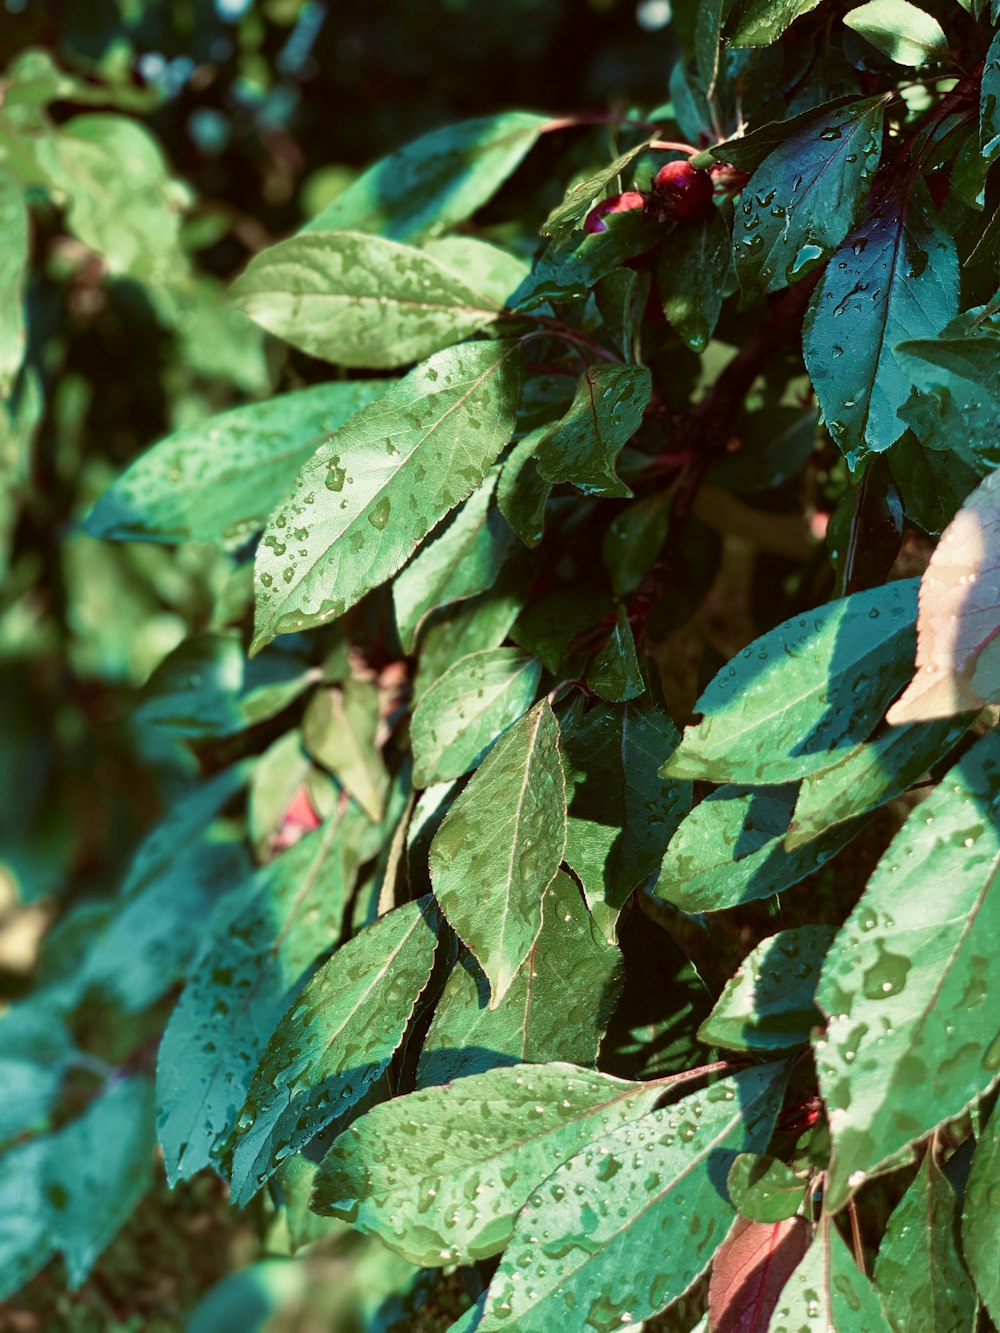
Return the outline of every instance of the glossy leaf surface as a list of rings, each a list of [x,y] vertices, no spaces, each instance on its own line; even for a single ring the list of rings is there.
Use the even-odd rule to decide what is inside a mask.
[[[823,1218],[806,1254],[783,1288],[769,1326],[773,1333],[791,1333],[791,1329],[831,1333],[890,1333],[890,1328],[876,1292],[867,1278],[859,1270],[834,1222],[828,1218]]]
[[[961,1244],[965,1262],[975,1281],[977,1292],[993,1318],[1000,1312],[1000,1279],[995,1261],[996,1253],[996,1234],[997,1192],[1000,1187],[1000,1117],[995,1106],[978,1139],[967,1184],[961,1222]]]
[[[646,367],[602,365],[588,370],[581,379],[573,402],[565,417],[543,436],[536,447],[538,470],[544,478],[555,483],[569,482],[588,495],[629,497],[632,493],[616,474],[615,464],[621,450],[638,428],[651,393],[651,377]]]
[[[794,1217],[802,1205],[806,1186],[805,1182],[780,1160],[765,1155],[741,1154],[732,1164],[727,1179],[727,1188],[731,1202],[742,1217],[763,1224],[773,1224]]]
[[[915,67],[948,57],[948,40],[937,19],[908,0],[868,0],[844,16],[845,24],[857,32],[880,51],[898,64]]]

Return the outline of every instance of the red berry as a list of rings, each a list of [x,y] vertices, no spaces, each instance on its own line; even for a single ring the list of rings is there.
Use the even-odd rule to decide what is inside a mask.
[[[607,215],[627,212],[645,208],[647,200],[646,194],[636,191],[629,191],[607,198],[593,208],[587,216],[584,225],[584,233],[592,234],[609,230],[603,219]]]
[[[651,194],[654,206],[665,220],[688,222],[703,218],[712,206],[713,198],[713,183],[709,172],[692,167],[688,161],[674,161],[663,166],[654,177]]]

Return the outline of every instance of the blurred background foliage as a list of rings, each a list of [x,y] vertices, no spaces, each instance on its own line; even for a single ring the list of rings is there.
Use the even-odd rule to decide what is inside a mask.
[[[562,111],[661,105],[674,55],[669,0],[219,0],[6,0],[0,7],[0,170],[17,184],[0,198],[4,227],[28,226],[24,365],[5,385],[0,415],[0,791],[0,1006],[72,969],[75,939],[110,899],[140,838],[195,770],[191,749],[134,716],[143,686],[159,663],[190,633],[242,624],[250,596],[246,551],[190,543],[177,547],[101,543],[79,532],[78,519],[128,462],[165,433],[227,407],[328,376],[324,365],[270,343],[225,301],[226,286],[251,255],[322,209],[368,162],[438,124],[513,107]],[[447,1280],[429,1297],[415,1269],[346,1230],[305,1267],[265,1261],[212,1284],[263,1253],[289,1248],[268,1217],[230,1213],[219,1181],[201,1177],[170,1194],[159,1184],[78,1293],[69,1294],[57,1263],[0,1312],[0,1326],[21,1330],[151,1330],[181,1328],[204,1297],[191,1329],[248,1331],[282,1310],[269,1329],[443,1328],[469,1298]],[[526,237],[566,187],[566,150],[543,141],[484,219],[500,227],[514,218]],[[139,1050],[133,1067],[147,1072],[170,997],[152,1013],[132,1018],[84,1005],[75,1023],[120,1026],[83,1046]],[[200,756],[208,772],[234,757],[224,744]]]

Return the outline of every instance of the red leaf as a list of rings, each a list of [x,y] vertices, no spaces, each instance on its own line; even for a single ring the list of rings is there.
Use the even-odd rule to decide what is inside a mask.
[[[808,1224],[800,1216],[771,1224],[757,1223],[739,1217],[715,1258],[710,1279],[708,1308],[710,1333],[765,1333],[784,1285],[806,1252],[810,1237]]]

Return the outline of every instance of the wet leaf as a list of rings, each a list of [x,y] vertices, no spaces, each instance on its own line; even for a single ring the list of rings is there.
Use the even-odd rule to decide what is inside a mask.
[[[733,1162],[727,1178],[727,1188],[731,1202],[743,1218],[762,1224],[772,1224],[793,1218],[803,1204],[806,1182],[800,1178],[784,1163],[772,1157],[755,1154],[741,1154]],[[780,1243],[781,1232],[767,1243]],[[718,1266],[718,1258],[713,1269],[713,1280]],[[755,1301],[754,1309],[759,1309]]]
[[[634,365],[598,365],[587,370],[581,379],[573,402],[565,417],[542,436],[536,450],[538,470],[543,477],[555,483],[569,482],[587,495],[630,497],[631,492],[616,474],[615,465],[619,453],[638,428],[651,394],[651,376],[647,367]]]
[[[833,255],[813,296],[805,319],[803,343],[804,356],[827,427],[853,468],[869,453],[883,452],[901,436],[904,426],[897,413],[910,396],[911,380],[895,348],[906,340],[934,337],[957,312],[958,268],[954,242],[935,212],[921,177],[915,174],[906,189],[889,195]]]
[[[824,832],[806,847],[788,850],[785,840],[796,798],[795,787],[742,787],[727,784],[718,788],[688,814],[671,838],[653,892],[686,912],[714,911],[773,895],[801,881],[831,857],[859,831],[857,820]]]
[[[937,19],[908,0],[869,0],[843,16],[845,25],[857,32],[891,60],[898,64],[914,67],[947,58],[948,52],[948,40]]]
[[[287,492],[295,476],[329,434],[345,424],[356,411],[379,398],[394,381],[388,380],[354,380],[315,385],[259,403],[247,404],[172,433],[137,458],[95,504],[84,525],[89,535],[116,540],[183,541],[239,540],[256,531]]]
[[[427,133],[384,157],[360,175],[335,200],[305,225],[304,232],[342,229],[380,234],[397,241],[412,241],[440,232],[472,215],[487,200],[530,150],[548,121],[545,117],[523,112],[510,112],[468,120]]]
[[[469,954],[451,972],[424,1043],[418,1068],[418,1086],[439,1084],[499,1066],[560,1061],[587,1066],[595,1064],[599,1045],[621,991],[622,955],[599,935],[574,881],[561,871],[542,897],[542,929],[498,1008],[488,1009],[489,984]]]
[[[387,1066],[401,1040],[417,1000],[430,975],[437,940],[435,915],[428,897],[390,911],[341,947],[316,973],[279,1022],[261,1058],[242,1109],[233,1143],[233,1201],[246,1204],[281,1162],[308,1142],[318,1131],[359,1100]]]
[[[420,366],[335,432],[299,474],[288,501],[272,515],[257,555],[256,579],[257,605],[254,650],[281,633],[312,627],[331,621],[398,570],[432,527],[477,488],[512,433],[520,387],[519,350],[509,342],[479,342],[442,352]]]
[[[976,710],[988,703],[1000,702],[1000,604],[996,581],[1000,565],[1000,471],[994,472],[981,483],[946,529],[921,580],[917,626],[916,676],[887,714],[887,720],[891,725],[952,716],[965,710]]]
[[[499,509],[523,543],[530,548],[536,547],[543,537],[545,510],[553,485],[540,475],[535,458],[538,442],[546,435],[547,427],[542,426],[530,432],[516,444],[502,467],[497,494]]]
[[[603,646],[593,659],[587,673],[587,685],[599,697],[610,702],[625,702],[638,698],[646,689],[626,608],[619,606],[615,625]]]
[[[669,491],[662,491],[637,501],[625,508],[611,523],[606,531],[602,547],[603,560],[610,577],[615,596],[626,596],[638,589],[662,550],[667,534],[673,497]]]
[[[307,979],[314,961],[338,942],[345,908],[361,857],[355,828],[366,821],[358,813],[334,816],[324,828],[309,834],[255,875],[235,904],[226,903],[207,924],[207,939],[159,1046],[157,1070],[157,1126],[169,1182],[188,1178],[210,1162],[224,1137],[234,1128],[256,1065],[275,1027]]]
[[[568,243],[553,240],[536,260],[530,273],[511,296],[509,304],[512,310],[529,311],[550,302],[565,303],[586,298],[595,285],[610,274],[622,271],[623,263],[653,248],[662,236],[662,225],[654,218],[646,216],[641,208],[604,217],[606,231],[588,234],[578,231]]]
[[[379,697],[377,687],[370,681],[348,678],[343,685],[315,691],[305,712],[302,727],[303,744],[308,753],[334,775],[373,823],[377,823],[383,816],[389,779],[381,754],[374,741],[379,723]]]
[[[734,1212],[725,1191],[725,1176],[737,1152],[762,1149],[771,1131],[784,1087],[784,1066],[765,1066],[721,1081],[639,1121],[606,1134],[553,1172],[527,1201],[490,1288],[480,1329],[485,1333],[516,1327],[520,1333],[609,1329],[647,1318],[681,1295],[709,1263],[733,1222]]]
[[[756,1053],[788,1050],[808,1042],[812,1028],[823,1021],[814,1001],[820,970],[835,933],[834,928],[825,926],[805,926],[782,931],[756,945],[727,985],[707,1020],[701,1024],[698,1035],[705,1044]]]
[[[419,788],[456,778],[473,769],[501,736],[528,710],[534,699],[541,673],[541,662],[517,648],[494,648],[458,659],[422,696],[412,718],[411,733],[414,761],[414,782]]]
[[[502,1250],[512,1232],[518,1212],[541,1182],[580,1148],[644,1117],[663,1093],[662,1085],[627,1082],[559,1062],[543,1065],[496,1069],[407,1095],[373,1109],[340,1136],[322,1162],[312,1207],[349,1219],[357,1229],[374,1234],[415,1263],[435,1266],[489,1256]]]
[[[542,893],[556,875],[566,843],[565,781],[559,751],[559,725],[547,700],[543,700],[499,740],[450,809],[431,846],[429,861],[434,892],[447,919],[477,960],[490,982],[492,1007],[499,1005],[540,930]]]
[[[775,41],[797,18],[815,8],[821,0],[736,0],[730,8],[725,30],[726,42],[733,46],[765,46]]]
[[[230,289],[233,298],[246,314],[269,332],[307,353],[348,367],[389,368],[417,361],[458,341],[495,320],[503,304],[479,292],[428,253],[396,242],[351,231],[308,231],[282,241],[258,253]]]
[[[771,1333],[789,1333],[815,1329],[820,1333],[890,1333],[890,1327],[875,1290],[858,1268],[831,1218],[823,1216],[808,1250],[782,1290],[768,1328]]]
[[[647,144],[643,142],[625,152],[612,162],[576,184],[568,191],[562,203],[552,210],[542,227],[543,235],[550,236],[559,245],[567,240],[592,206],[630,165],[646,150]]]
[[[976,1318],[976,1295],[959,1253],[959,1210],[952,1187],[935,1162],[932,1147],[927,1151],[918,1174],[892,1214],[880,1245],[873,1278],[889,1321],[896,1333],[937,1333],[940,1329],[973,1330]]]
[[[709,1327],[712,1333],[758,1333],[773,1326],[769,1322],[786,1281],[801,1260],[809,1245],[809,1227],[803,1218],[794,1218],[765,1225],[739,1216],[714,1260],[709,1287]]]
[[[1000,904],[995,885],[1000,854],[1000,734],[995,731],[982,739],[947,773],[926,801],[916,807],[881,859],[861,899],[832,944],[815,998],[829,1019],[826,1034],[813,1041],[820,1086],[827,1105],[833,1148],[827,1182],[827,1207],[839,1210],[855,1187],[894,1154],[960,1112],[994,1082],[1000,1063],[994,1016],[986,999],[1000,984],[994,941],[1000,926]]]
[[[504,562],[516,546],[515,537],[501,513],[490,508],[498,478],[494,472],[465,502],[446,529],[423,547],[412,561],[402,570],[393,583],[393,601],[401,643],[406,654],[412,653],[420,627],[432,611],[447,604],[468,599],[492,588]]]
[[[706,716],[700,724],[686,729],[680,745],[661,770],[668,776],[706,779],[713,782],[776,783],[795,780],[839,762],[846,750],[865,740],[906,678],[914,648],[917,581],[912,579],[854,594],[788,620],[747,647],[718,673],[697,701],[696,710]]]
[[[691,805],[690,784],[660,779],[657,771],[663,757],[677,741],[677,732],[665,712],[631,703],[620,707],[600,703],[563,732],[562,745],[566,774],[568,809],[565,861],[580,880],[597,925],[607,938],[613,938],[618,914],[631,892],[652,875],[671,835]]]
[[[994,1321],[1000,1313],[1000,1275],[997,1270],[996,1249],[997,1200],[1000,1189],[1000,1112],[995,1106],[978,1139],[967,1184],[961,1223],[961,1243],[965,1262],[974,1279],[978,1293]]]
[[[887,97],[880,96],[847,103],[830,112],[821,111],[787,139],[757,167],[737,206],[733,242],[735,269],[743,292],[748,295],[775,291],[803,277],[829,257],[855,224],[879,163]]]
[[[702,353],[712,336],[720,313],[730,260],[730,231],[720,209],[713,207],[703,219],[676,231],[662,251],[657,266],[657,285],[664,315],[669,323],[693,351]]]

